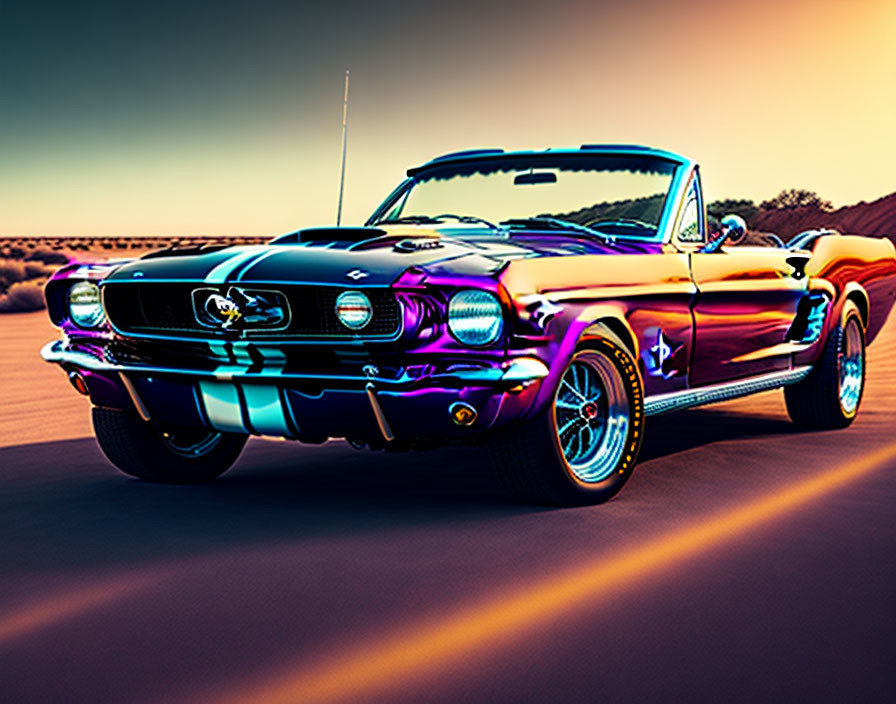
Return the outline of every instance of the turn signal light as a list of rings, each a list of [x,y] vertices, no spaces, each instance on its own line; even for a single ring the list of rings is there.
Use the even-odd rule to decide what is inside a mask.
[[[468,426],[474,423],[478,414],[474,407],[464,402],[455,402],[449,408],[449,413],[454,423],[460,426]]]
[[[75,389],[81,394],[86,396],[89,395],[89,390],[86,382],[83,376],[79,372],[71,371],[68,376],[70,382]]]

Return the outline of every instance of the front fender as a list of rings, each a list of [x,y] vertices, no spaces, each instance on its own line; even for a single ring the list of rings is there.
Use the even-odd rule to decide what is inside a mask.
[[[642,377],[641,383],[643,387],[643,373],[640,367],[640,352],[636,336],[625,317],[623,305],[609,302],[604,302],[584,306],[566,316],[561,316],[553,320],[549,329],[556,342],[549,346],[551,358],[547,361],[549,368],[549,373],[541,382],[537,393],[530,407],[527,415],[537,414],[552,400],[563,374],[579,346],[590,338],[605,338],[607,329],[621,340],[627,347]]]

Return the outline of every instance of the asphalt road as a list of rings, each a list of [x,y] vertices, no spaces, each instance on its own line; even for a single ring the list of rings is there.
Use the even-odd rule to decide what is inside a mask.
[[[88,433],[86,402],[69,389],[60,372],[35,360],[38,346],[54,335],[41,314],[0,316],[0,371],[6,392],[0,422],[0,700],[7,702],[236,702],[353,701],[392,702],[895,701],[896,697],[896,453],[892,394],[896,389],[896,319],[891,321],[869,355],[868,389],[858,421],[846,431],[794,433],[778,391],[650,421],[641,463],[621,495],[604,506],[559,511],[515,506],[503,500],[480,452],[463,448],[410,455],[358,452],[337,441],[318,447],[253,440],[234,469],[211,486],[157,487],[128,479],[108,465]]]

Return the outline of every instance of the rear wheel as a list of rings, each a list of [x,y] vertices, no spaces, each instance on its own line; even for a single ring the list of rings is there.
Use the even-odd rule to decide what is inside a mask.
[[[643,396],[640,377],[630,354],[617,338],[607,331],[606,336],[589,341],[575,353],[563,374],[551,401],[533,420],[501,430],[490,445],[490,455],[499,478],[514,498],[527,503],[567,506],[598,503],[608,500],[620,490],[631,474],[640,448],[644,430]]]
[[[831,331],[821,357],[805,380],[784,388],[785,399],[789,415],[796,425],[809,429],[833,429],[846,427],[852,422],[857,414],[864,388],[865,370],[865,345],[863,324],[857,309],[851,302],[847,302],[839,325]]]
[[[151,482],[184,484],[210,481],[226,471],[237,459],[247,439],[245,435],[219,432],[211,429],[170,427],[144,421],[133,413],[93,407],[92,416],[94,429],[97,440],[106,457],[124,473]]]

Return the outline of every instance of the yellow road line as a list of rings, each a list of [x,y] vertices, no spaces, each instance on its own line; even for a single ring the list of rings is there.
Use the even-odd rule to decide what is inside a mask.
[[[503,591],[501,595],[443,617],[364,644],[352,650],[318,662],[315,666],[294,668],[246,686],[230,687],[230,694],[210,699],[227,704],[282,704],[333,701],[375,693],[378,688],[435,669],[521,631],[572,610],[630,582],[706,550],[799,507],[885,465],[896,458],[896,443],[841,467],[791,485],[767,497],[710,518],[673,534],[650,541],[641,546],[547,579],[514,592]]]
[[[21,607],[9,613],[0,615],[0,645],[17,638],[24,637],[42,629],[51,627],[64,620],[122,598],[149,585],[155,579],[145,575],[131,575],[108,580],[90,585],[61,594],[55,597]]]

